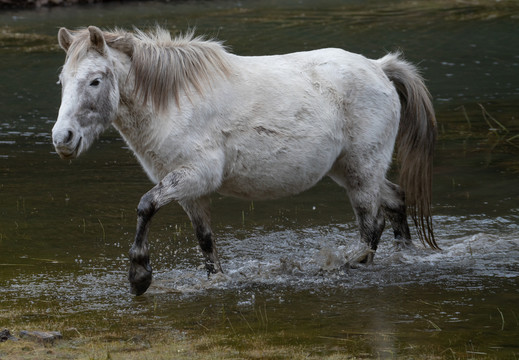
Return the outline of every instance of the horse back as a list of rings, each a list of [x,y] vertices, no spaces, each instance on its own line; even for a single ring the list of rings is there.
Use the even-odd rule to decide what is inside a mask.
[[[315,51],[275,56],[253,57],[235,57],[234,62],[237,70],[231,82],[232,89],[225,92],[225,101],[229,101],[228,112],[222,122],[224,129],[221,142],[225,152],[224,178],[219,192],[247,198],[274,198],[300,192],[311,187],[328,173],[338,158],[358,143],[380,142],[380,138],[386,133],[397,134],[399,104],[398,95],[381,69],[371,61],[361,56],[338,49],[324,49]],[[389,143],[392,150],[393,143],[390,138]]]

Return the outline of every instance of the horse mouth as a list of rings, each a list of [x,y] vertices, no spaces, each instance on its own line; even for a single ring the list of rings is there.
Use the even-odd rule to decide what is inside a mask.
[[[79,154],[80,149],[82,142],[82,137],[80,137],[75,147],[72,149],[69,147],[62,146],[60,147],[56,147],[56,150],[61,159],[67,160],[76,158]]]

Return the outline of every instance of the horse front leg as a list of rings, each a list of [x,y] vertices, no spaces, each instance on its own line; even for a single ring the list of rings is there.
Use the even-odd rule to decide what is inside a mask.
[[[129,253],[130,261],[129,278],[130,286],[130,292],[135,295],[142,295],[148,288],[152,281],[152,270],[149,259],[149,249],[147,237],[148,234],[150,221],[155,211],[150,207],[148,208],[148,212],[141,210],[141,206],[138,207],[138,214],[137,227],[135,239]],[[143,200],[139,203],[142,204]]]
[[[168,203],[175,198],[176,191],[176,187],[179,181],[176,173],[170,173],[159,183],[142,197],[137,208],[137,215],[138,215],[135,239],[129,253],[130,263],[129,275],[130,289],[131,294],[142,295],[148,288],[152,281],[152,270],[149,259],[148,232],[151,219],[156,213],[160,207]]]
[[[213,273],[223,272],[221,266],[219,259],[215,241],[213,237],[210,225],[210,206],[209,197],[206,196],[198,199],[179,202],[188,215],[192,223],[196,236],[205,259],[205,266],[208,273],[208,276]]]

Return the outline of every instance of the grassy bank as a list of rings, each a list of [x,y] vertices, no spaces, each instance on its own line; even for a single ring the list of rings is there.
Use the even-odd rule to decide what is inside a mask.
[[[127,339],[105,337],[99,338],[76,337],[57,340],[53,345],[44,345],[28,340],[8,341],[0,344],[0,359],[16,360],[21,359],[116,359],[130,360],[135,359],[143,360],[148,359],[158,360],[163,359],[303,359],[333,359],[356,358],[341,351],[326,356],[300,346],[272,346],[261,336],[249,336],[234,340],[235,346],[224,344],[231,340],[222,335],[170,334],[166,334],[147,336],[134,336]],[[356,354],[362,358],[371,357],[367,354]]]

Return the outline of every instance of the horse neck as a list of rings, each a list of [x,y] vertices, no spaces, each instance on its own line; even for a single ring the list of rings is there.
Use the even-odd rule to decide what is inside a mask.
[[[134,83],[131,72],[131,59],[126,55],[119,52],[115,52],[114,57],[114,69],[117,75],[120,99],[117,115],[113,123],[114,127],[117,129],[134,152],[139,152],[142,141],[142,137],[149,137],[153,129],[152,122],[152,113],[149,107],[138,104],[135,99],[133,85]]]
[[[230,58],[225,60],[223,67],[214,79],[204,80],[207,84],[207,90],[201,95],[195,85],[188,82],[183,84],[187,89],[178,88],[178,100],[173,98],[170,104],[164,109],[155,109],[152,100],[145,105],[135,92],[135,80],[131,60],[127,55],[117,52],[114,62],[118,79],[120,97],[119,112],[114,124],[134,152],[141,153],[149,149],[150,145],[157,144],[172,127],[178,129],[200,125],[196,122],[199,118],[195,113],[201,113],[205,109],[211,109],[217,99],[212,95],[225,92],[219,87],[227,83],[230,64]]]

